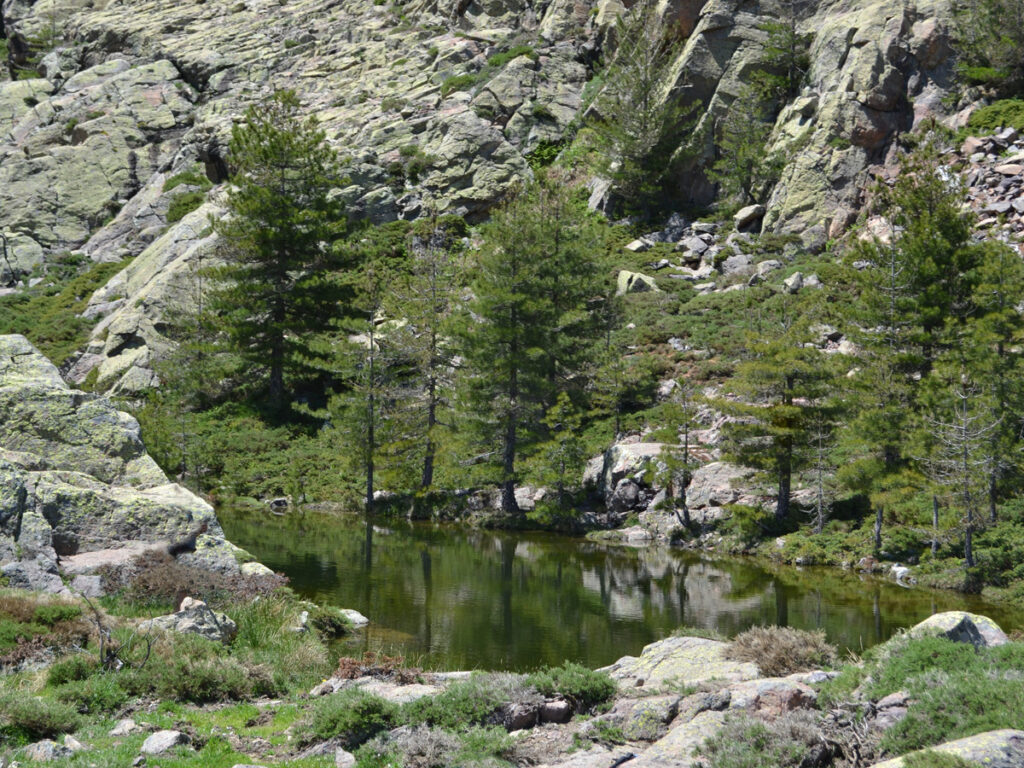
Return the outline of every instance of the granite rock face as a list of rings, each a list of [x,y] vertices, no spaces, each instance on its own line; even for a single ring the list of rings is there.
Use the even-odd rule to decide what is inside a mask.
[[[517,183],[531,176],[531,155],[570,138],[585,109],[584,92],[599,60],[613,54],[615,17],[627,6],[617,0],[423,0],[383,5],[367,0],[339,3],[324,0],[208,0],[199,4],[143,0],[63,0],[56,4],[3,0],[1,21],[16,61],[25,64],[26,41],[50,30],[60,42],[39,61],[35,79],[0,81],[0,230],[16,238],[13,264],[0,270],[0,291],[16,289],[44,262],[65,249],[79,249],[96,262],[140,258],[94,297],[86,314],[100,322],[89,346],[73,365],[72,380],[80,383],[94,370],[101,386],[130,394],[155,384],[151,364],[169,345],[161,330],[172,308],[189,304],[190,277],[215,246],[207,222],[222,213],[219,203],[231,164],[228,147],[231,126],[244,109],[278,88],[293,88],[345,158],[347,181],[339,191],[352,216],[384,221],[450,211],[478,221]],[[859,207],[867,169],[888,162],[897,134],[928,118],[957,119],[944,104],[953,71],[948,36],[950,0],[916,0],[898,7],[880,0],[832,0],[814,5],[799,21],[800,30],[814,34],[806,82],[778,117],[772,139],[774,150],[802,149],[791,157],[770,199],[758,201],[744,226],[799,233],[809,245],[821,244],[850,224]],[[700,128],[714,128],[740,94],[742,85],[765,56],[764,22],[777,14],[768,3],[736,0],[670,0],[659,4],[666,20],[691,33],[675,67],[674,97],[695,105]],[[715,158],[715,131],[708,129],[694,165],[678,178],[679,189],[694,202],[708,202],[714,192],[702,169]],[[208,205],[183,221],[168,222],[167,211],[180,194],[204,194]],[[678,275],[705,286],[711,275],[686,267]],[[183,171],[206,177],[213,190],[181,182]]]
[[[169,481],[145,450],[140,438],[138,422],[118,409],[106,398],[69,389],[53,365],[22,336],[0,336],[0,567],[11,582],[21,587],[57,592],[66,591],[59,574],[62,563],[111,550],[113,555],[93,557],[92,566],[101,565],[122,550],[138,553],[183,537],[205,522],[208,530],[197,538],[196,551],[179,557],[212,570],[237,572],[236,548],[225,540],[212,508],[187,490]],[[74,569],[77,575],[90,569]]]

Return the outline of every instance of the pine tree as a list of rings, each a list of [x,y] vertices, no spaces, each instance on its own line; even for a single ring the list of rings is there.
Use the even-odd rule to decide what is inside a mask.
[[[209,296],[210,307],[220,318],[229,347],[266,378],[270,407],[280,410],[286,403],[286,384],[309,370],[316,351],[308,342],[315,334],[326,329],[345,296],[338,281],[329,278],[327,272],[340,267],[334,246],[345,230],[342,203],[331,193],[340,183],[336,154],[313,118],[303,118],[299,99],[292,91],[277,91],[268,99],[247,109],[243,122],[232,129],[230,159],[236,169],[228,196],[227,215],[215,224],[225,265],[214,272],[216,284]]]
[[[752,83],[756,91],[764,98],[776,104],[796,94],[805,78],[810,67],[809,50],[812,35],[799,32],[797,5],[796,0],[782,0],[776,17],[757,25],[767,35],[759,67],[752,75]]]
[[[727,426],[728,452],[738,463],[758,469],[775,476],[777,484],[775,516],[780,520],[788,517],[793,474],[801,469],[806,460],[805,446],[822,407],[820,400],[831,377],[828,358],[809,343],[808,318],[796,323],[784,307],[773,336],[755,341],[751,346],[751,358],[741,363],[729,385],[732,394],[740,396],[738,400],[720,398],[714,401],[715,407],[739,418]]]
[[[402,407],[396,417],[400,422],[402,448],[419,466],[417,485],[422,494],[434,486],[441,431],[451,426],[451,401],[456,348],[449,337],[462,264],[461,243],[457,244],[456,237],[464,231],[462,219],[433,217],[420,224],[412,234],[409,272],[393,281],[385,297],[385,313],[403,320],[389,335],[388,343],[396,356],[407,361],[408,377],[401,395]]]
[[[692,523],[687,497],[687,490],[692,478],[692,467],[697,463],[693,454],[693,442],[692,433],[696,424],[696,400],[692,385],[689,381],[675,379],[671,396],[662,408],[661,429],[652,435],[663,443],[658,461],[662,468],[656,480],[665,488],[665,507],[672,509],[680,525],[688,529]]]
[[[1017,307],[1024,293],[1024,263],[1014,249],[1003,243],[988,241],[979,246],[983,252],[975,286],[973,299],[977,315],[969,321],[966,342],[967,359],[975,381],[979,382],[979,404],[995,427],[989,432],[984,450],[988,477],[987,492],[989,520],[995,523],[1000,496],[1013,490],[1010,480],[1020,473],[1019,442],[1024,429],[1024,378],[1020,357],[1015,348],[1024,340],[1024,318]]]
[[[464,370],[461,412],[486,441],[497,436],[503,512],[514,514],[520,512],[514,496],[519,453],[544,438],[543,418],[560,393],[582,390],[584,383],[578,373],[586,367],[596,329],[587,303],[598,291],[594,254],[600,250],[598,226],[562,179],[546,178],[514,195],[483,229],[484,244],[471,288],[473,297],[459,331]]]
[[[674,65],[682,51],[683,39],[680,30],[665,23],[655,0],[643,0],[616,21],[615,34],[616,46],[605,75],[604,86],[593,103],[591,125],[598,139],[601,161],[600,172],[611,180],[626,205],[635,208],[645,219],[650,218],[661,203],[671,174],[673,156],[686,141],[695,122],[691,116],[696,110],[696,105],[685,107],[674,89]]]
[[[718,123],[716,133],[717,138],[718,158],[707,172],[710,179],[718,184],[720,199],[744,205],[763,201],[777,181],[786,162],[786,156],[780,152],[768,152],[768,145],[773,126],[762,98],[752,87],[745,86]]]

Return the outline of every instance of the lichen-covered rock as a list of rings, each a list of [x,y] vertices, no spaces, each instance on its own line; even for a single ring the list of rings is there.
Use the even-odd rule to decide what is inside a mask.
[[[651,277],[642,273],[623,270],[618,273],[616,295],[620,296],[630,293],[660,292],[655,280]]]
[[[225,614],[216,612],[209,608],[205,602],[187,596],[182,602],[178,611],[172,614],[161,616],[142,622],[139,626],[139,630],[144,632],[156,629],[185,634],[195,634],[215,642],[230,642],[237,633],[237,625]]]
[[[741,709],[758,714],[762,719],[773,720],[790,711],[813,707],[817,697],[815,691],[806,684],[789,678],[764,678],[730,685],[730,709]]]
[[[955,642],[969,643],[977,647],[989,647],[1003,645],[1009,642],[1008,637],[998,625],[988,617],[963,611],[952,611],[933,615],[916,625],[908,631],[909,636],[939,635]]]
[[[694,685],[711,680],[737,682],[756,679],[760,672],[754,663],[728,660],[723,655],[729,644],[723,642],[697,637],[670,637],[646,646],[639,657],[623,657],[603,670],[619,683],[622,690],[634,687],[655,687],[668,682],[680,685]]]
[[[1024,763],[1024,731],[1014,730],[998,730],[983,733],[938,745],[929,749],[933,751],[956,756],[964,760],[991,768],[1020,768]],[[905,763],[903,756],[875,764],[872,768],[903,768]]]
[[[699,759],[694,753],[696,748],[720,729],[725,721],[723,713],[715,711],[704,711],[689,721],[673,728],[662,738],[656,742],[629,763],[634,768],[692,768],[699,764]]]
[[[12,586],[61,592],[65,589],[57,568],[63,558],[82,560],[69,573],[86,574],[115,557],[89,555],[111,549],[130,556],[181,538],[204,522],[207,530],[197,538],[195,551],[179,557],[200,567],[225,572],[238,572],[237,549],[225,540],[211,506],[180,486],[169,482],[142,445],[137,421],[116,408],[107,398],[72,390],[63,382],[56,368],[22,336],[0,336],[0,565]]]

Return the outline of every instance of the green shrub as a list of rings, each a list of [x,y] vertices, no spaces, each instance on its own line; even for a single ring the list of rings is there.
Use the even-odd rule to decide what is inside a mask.
[[[992,86],[999,86],[1007,80],[1008,73],[1002,70],[996,68],[985,66],[965,66],[958,68],[958,73],[965,81],[971,85]]]
[[[549,697],[560,695],[573,702],[577,710],[586,710],[611,698],[617,690],[616,684],[606,673],[594,671],[569,661],[558,667],[548,667],[528,675],[526,681],[544,696]]]
[[[60,734],[73,732],[79,727],[80,719],[73,707],[65,703],[17,693],[0,699],[0,744],[5,741],[15,744],[21,744],[42,739],[51,739]]]
[[[155,695],[163,698],[200,704],[221,701],[244,700],[253,696],[255,686],[266,687],[265,670],[247,667],[237,659],[229,656],[227,649],[221,644],[194,635],[166,635],[155,642],[148,662],[144,666],[119,673],[118,678],[122,687],[131,695]]]
[[[513,740],[503,727],[475,727],[469,729],[460,736],[460,745],[454,756],[454,760],[451,764],[461,766],[484,765],[494,765],[493,760],[499,759],[512,748]]]
[[[38,624],[17,622],[9,619],[0,619],[0,650],[16,646],[20,642],[24,642],[30,640],[34,637],[48,633],[48,628]]]
[[[40,623],[51,627],[59,622],[73,620],[82,616],[82,611],[81,606],[70,604],[53,603],[39,606],[35,611],[34,620]]]
[[[93,264],[87,261],[85,272],[79,272],[81,262],[74,258],[65,260],[69,266],[58,263],[54,271],[60,275],[60,284],[0,297],[0,334],[18,333],[24,335],[54,363],[60,366],[73,353],[85,345],[94,322],[80,317],[93,293],[127,265],[128,261]]]
[[[814,723],[814,714],[807,711],[798,711],[784,715],[771,723],[765,723],[746,714],[728,714],[722,729],[708,739],[698,750],[709,768],[798,768],[811,747],[820,741],[820,735]]]
[[[476,673],[468,679],[455,682],[444,691],[432,697],[426,697],[404,705],[402,709],[402,721],[411,724],[423,724],[455,731],[463,731],[475,725],[489,725],[494,723],[500,710],[508,703],[519,700],[529,693],[522,676],[500,673]]]
[[[971,115],[967,124],[967,132],[974,135],[984,135],[994,133],[998,128],[1012,127],[1018,130],[1024,130],[1024,100],[1016,99],[1006,99],[997,101],[987,106],[975,110]]]
[[[753,662],[758,666],[762,674],[771,677],[778,677],[800,672],[831,667],[836,663],[837,649],[826,642],[824,631],[809,631],[786,627],[768,626],[764,627],[754,627],[736,636],[725,651],[725,657],[740,661]]]
[[[47,684],[51,686],[60,686],[66,683],[85,680],[99,671],[99,663],[93,655],[86,653],[77,653],[55,662],[49,669],[47,676]]]
[[[521,56],[527,56],[536,61],[537,55],[532,46],[526,45],[517,45],[509,50],[495,54],[488,58],[487,63],[488,67],[495,69],[499,69],[503,67],[510,61]]]
[[[348,634],[352,629],[352,623],[336,609],[317,605],[309,614],[309,623],[323,638],[337,638]]]
[[[480,73],[467,73],[467,74],[452,76],[445,79],[441,84],[440,90],[442,98],[455,91],[467,90],[471,88],[484,78]]]
[[[167,179],[163,186],[163,192],[166,193],[181,185],[195,186],[204,191],[211,188],[212,184],[206,175],[196,170],[188,170],[177,174]]]
[[[348,689],[340,693],[324,697],[314,706],[308,731],[309,735],[320,741],[337,737],[349,748],[359,746],[380,732],[394,727],[398,720],[399,710],[396,705],[378,696],[355,689]]]
[[[119,676],[115,673],[105,673],[91,676],[85,679],[69,682],[59,687],[56,692],[56,696],[59,701],[72,705],[82,714],[111,713],[120,708],[128,699],[128,695],[119,682]]]
[[[205,200],[205,193],[201,191],[190,191],[173,198],[169,205],[166,217],[168,223],[174,223],[179,221],[189,214],[198,209],[202,205]]]
[[[906,717],[887,731],[882,742],[883,749],[898,754],[990,730],[1024,728],[1024,687],[1020,682],[1024,674],[1024,644],[1012,643],[1000,647],[976,649],[968,644],[955,643],[940,637],[924,637],[891,641],[877,650],[863,672],[865,681],[860,688],[872,701],[899,690],[906,691],[911,699]],[[834,698],[836,692],[832,689],[825,698]]]

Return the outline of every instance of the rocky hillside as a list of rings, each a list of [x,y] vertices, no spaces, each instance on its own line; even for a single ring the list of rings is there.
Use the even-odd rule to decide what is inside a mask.
[[[66,593],[65,579],[77,591],[96,594],[100,577],[89,575],[99,566],[124,562],[147,550],[185,539],[196,531],[202,531],[181,559],[198,567],[228,573],[238,573],[240,560],[252,558],[226,541],[211,507],[181,486],[171,483],[142,446],[137,422],[103,398],[70,389],[53,366],[21,336],[0,336],[0,569],[9,586]]]
[[[14,250],[0,277],[9,288],[33,279],[58,252],[78,249],[97,262],[140,256],[95,297],[86,314],[99,322],[88,350],[69,375],[80,383],[92,372],[102,384],[133,392],[151,383],[148,361],[167,344],[161,331],[170,307],[190,302],[189,275],[214,248],[206,217],[218,214],[219,187],[231,166],[225,150],[231,125],[245,107],[277,88],[294,88],[347,160],[347,184],[340,190],[352,214],[380,221],[448,211],[479,220],[513,183],[531,174],[530,159],[570,140],[600,82],[601,57],[609,52],[610,26],[623,7],[615,0],[345,2],[310,0],[181,3],[4,0],[1,29],[11,53],[12,71],[40,76],[0,83],[0,230],[8,233]],[[779,115],[772,142],[791,158],[766,207],[764,229],[799,233],[807,245],[820,246],[851,223],[859,210],[866,169],[885,162],[899,135],[924,119],[959,120],[944,101],[951,84],[949,3],[924,1],[900,6],[866,0],[797,4],[799,28],[812,36],[807,84]],[[706,143],[694,166],[677,180],[684,197],[699,205],[712,201],[714,191],[701,169],[714,157],[715,125],[731,108],[743,81],[764,56],[766,22],[782,12],[769,2],[663,2],[664,17],[691,32],[676,64],[674,97],[697,107]],[[595,179],[595,204],[601,204],[604,186]],[[183,217],[205,195],[208,206]]]

